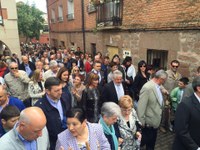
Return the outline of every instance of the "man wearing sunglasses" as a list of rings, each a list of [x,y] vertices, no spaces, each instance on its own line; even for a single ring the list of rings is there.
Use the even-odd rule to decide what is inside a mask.
[[[167,93],[171,93],[171,92],[174,88],[178,86],[178,82],[179,82],[180,78],[182,78],[182,76],[178,71],[179,65],[180,67],[180,62],[177,60],[172,60],[170,65],[170,69],[166,71],[168,75],[168,77],[164,85],[163,84],[164,88],[169,92]],[[170,122],[169,124],[170,120],[170,112],[167,110],[163,110],[163,114],[161,124],[160,129],[164,134],[168,128],[171,132],[172,130],[172,128]],[[165,105],[168,105],[166,101],[171,101],[168,99],[165,100]],[[168,109],[170,108],[165,108]]]
[[[23,101],[29,98],[28,89],[28,84],[30,80],[30,79],[25,71],[21,70],[18,70],[18,64],[16,62],[12,62],[9,64],[9,68],[10,72],[9,73],[5,75],[5,82],[11,95],[11,96],[16,97],[21,100]]]

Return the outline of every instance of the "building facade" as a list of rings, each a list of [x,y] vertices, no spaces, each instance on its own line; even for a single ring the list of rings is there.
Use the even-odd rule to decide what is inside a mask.
[[[200,52],[200,1],[196,0],[143,0],[141,1],[135,0],[59,0],[47,0],[47,7],[50,24],[50,44],[58,48],[58,46],[75,48],[78,46],[85,49],[86,52],[93,54],[100,50],[105,55],[112,57],[115,54],[119,54],[121,57],[131,55],[136,66],[139,60],[145,60],[149,64],[166,69],[169,67],[171,60],[176,59],[181,62],[180,71],[183,75],[192,77],[196,69],[200,64],[199,56]]]
[[[0,3],[0,54],[2,54],[5,49],[11,50],[9,51],[12,53],[16,53],[19,55],[21,55],[20,48],[19,37],[18,32],[17,17],[16,4],[15,0],[1,0]]]

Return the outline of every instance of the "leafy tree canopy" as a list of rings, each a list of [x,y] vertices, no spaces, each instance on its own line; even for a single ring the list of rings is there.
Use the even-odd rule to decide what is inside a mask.
[[[31,39],[35,37],[37,38],[35,39],[39,39],[40,34],[40,30],[43,29],[44,18],[42,16],[44,13],[38,9],[36,8],[34,4],[32,5],[31,6],[22,2],[18,2],[17,5],[18,24],[19,34],[25,36],[26,38],[26,40]]]

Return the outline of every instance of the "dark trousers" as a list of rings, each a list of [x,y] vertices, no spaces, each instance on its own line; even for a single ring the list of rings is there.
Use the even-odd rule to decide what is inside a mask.
[[[141,146],[142,146],[146,145],[146,150],[154,150],[155,145],[157,136],[157,127],[156,129],[152,127],[144,127],[142,130],[142,135]]]

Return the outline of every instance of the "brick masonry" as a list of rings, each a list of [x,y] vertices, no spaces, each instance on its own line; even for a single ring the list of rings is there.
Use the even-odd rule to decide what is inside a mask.
[[[87,6],[89,2],[85,0],[85,17],[86,39],[86,52],[92,53],[91,43],[96,44],[97,51],[101,51],[103,54],[108,55],[108,47],[115,47],[119,49],[119,55],[122,56],[122,50],[130,50],[133,58],[133,63],[136,67],[138,62],[140,59],[147,60],[147,49],[164,50],[168,51],[168,56],[166,65],[169,67],[170,60],[177,59],[181,62],[180,71],[183,76],[193,77],[196,69],[200,64],[199,56],[200,52],[200,30],[196,30],[200,28],[200,0],[127,0],[123,0],[123,20],[122,25],[117,29],[102,29],[96,28],[96,13],[87,14]],[[50,25],[51,32],[50,36],[50,40],[57,40],[57,47],[61,41],[64,41],[66,47],[70,47],[72,42],[77,46],[83,47],[83,36],[81,31],[82,27],[81,18],[81,1],[74,1],[75,19],[69,22],[66,17],[67,11],[67,1],[63,0],[48,0],[48,8],[49,20],[51,17],[51,9],[57,10],[57,7],[62,4],[63,6],[63,14],[64,18],[63,22],[57,22]]]

